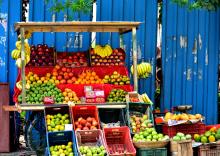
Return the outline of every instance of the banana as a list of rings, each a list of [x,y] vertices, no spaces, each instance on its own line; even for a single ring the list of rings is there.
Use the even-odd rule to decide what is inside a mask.
[[[20,50],[16,49],[14,49],[11,54],[11,57],[16,60],[17,59],[20,57]]]
[[[133,69],[134,71],[133,66],[133,64],[130,69],[130,70],[133,75]]]
[[[20,90],[22,90],[22,83],[23,82],[19,81],[16,83],[16,87]],[[28,82],[25,87],[26,89],[30,89],[30,84]]]
[[[149,104],[151,104],[152,106],[153,103],[150,99],[146,93],[145,93],[141,95],[142,100],[146,103]]]
[[[106,56],[110,56],[112,54],[112,50],[111,46],[107,44],[106,46],[105,44]]]

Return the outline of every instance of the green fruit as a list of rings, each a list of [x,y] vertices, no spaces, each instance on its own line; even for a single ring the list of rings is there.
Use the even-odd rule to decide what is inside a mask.
[[[208,137],[212,134],[211,133],[210,131],[206,131],[205,134],[206,137]]]
[[[181,141],[182,141],[186,140],[186,137],[184,135],[182,138],[181,136]]]
[[[189,134],[187,134],[186,137],[187,140],[189,140],[193,137]]]
[[[204,143],[208,143],[208,140],[206,136],[202,136],[201,139],[201,143],[206,144]]]
[[[219,140],[220,138],[220,134],[218,133],[216,133],[215,136],[216,140]]]
[[[180,137],[184,137],[185,135],[182,133],[178,132],[176,135]]]
[[[173,141],[180,141],[182,139],[178,136],[174,136],[173,139]]]

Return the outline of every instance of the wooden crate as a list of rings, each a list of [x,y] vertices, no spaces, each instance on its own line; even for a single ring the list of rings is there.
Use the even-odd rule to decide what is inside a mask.
[[[192,141],[193,140],[180,141],[176,142],[176,141],[171,140],[170,145],[170,151],[171,151],[173,156],[193,156]]]

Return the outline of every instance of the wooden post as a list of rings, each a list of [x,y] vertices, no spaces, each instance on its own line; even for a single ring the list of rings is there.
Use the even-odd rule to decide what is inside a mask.
[[[132,71],[134,71],[133,75],[134,87],[134,91],[137,91],[138,93],[138,85],[137,70],[137,42],[136,31],[136,27],[133,27],[132,30],[132,36],[133,50],[133,66],[134,70]]]
[[[24,36],[25,32],[24,28],[22,28],[20,29],[21,41],[21,61],[22,59],[21,66],[21,72],[22,88],[22,104],[25,104],[26,102],[26,98],[25,100],[26,96],[26,86],[25,71],[25,63],[26,65],[25,60],[25,54],[26,56],[25,52],[25,48],[24,46],[25,42],[25,38]]]

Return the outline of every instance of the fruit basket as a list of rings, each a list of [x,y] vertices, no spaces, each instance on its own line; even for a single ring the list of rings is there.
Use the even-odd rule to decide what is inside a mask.
[[[46,127],[47,132],[54,132],[59,131],[72,130],[72,124],[70,116],[70,113],[69,106],[65,105],[60,105],[62,106],[53,107],[55,106],[50,107],[50,106],[45,107],[44,111]],[[67,128],[71,127],[70,129]]]
[[[163,128],[163,134],[165,134],[171,137],[175,136],[177,132],[181,132],[185,134],[189,134],[193,136],[195,134],[201,134],[205,133],[206,128],[204,123],[200,122],[192,124],[185,124],[173,126],[169,126],[166,124],[164,124],[162,128]]]
[[[198,147],[194,148],[193,155],[194,156],[219,156],[220,154],[220,144],[213,143],[213,144],[202,145]]]
[[[165,140],[167,141],[161,141],[151,142],[153,141],[149,142],[148,141],[144,142],[133,142],[135,146],[135,147],[140,148],[162,148],[166,146],[169,142],[169,140]]]
[[[136,155],[136,151],[132,143],[131,137],[130,135],[130,131],[128,127],[126,126],[122,126],[124,127],[112,128],[105,128],[103,129],[104,133],[104,138],[106,143],[108,155],[111,156],[134,156]]]
[[[132,135],[134,135],[134,134],[144,130],[146,128],[150,128],[154,126],[148,115],[140,113],[140,112],[129,111],[129,113],[127,110],[127,114],[126,118],[127,116],[128,125],[130,129]]]
[[[86,58],[89,58],[89,54],[87,50],[86,52],[57,52],[56,55],[56,63],[61,66],[68,67],[79,67],[88,66],[89,62],[90,61]]]
[[[99,116],[101,124],[101,127],[104,128],[115,127],[126,126],[125,117],[124,119],[125,114],[125,110],[123,109],[99,109]]]
[[[81,156],[85,155],[89,153],[96,154],[102,153],[104,155],[102,156],[106,155],[106,150],[105,143],[103,138],[103,134],[101,130],[88,130],[80,131],[82,130],[78,130],[74,133],[76,133],[76,136],[77,148],[79,152],[79,155]],[[91,152],[89,152],[87,151],[91,149]]]
[[[100,123],[98,114],[98,110],[96,106],[73,106],[72,108],[71,106],[72,117],[72,121],[74,128],[74,130],[89,130],[100,129]]]
[[[55,151],[58,155],[58,149],[62,149],[63,152],[64,150],[64,153],[68,153],[68,155],[77,156],[78,156],[77,148],[76,145],[75,136],[73,131],[68,131],[64,132],[59,132],[51,133],[47,133],[47,147],[49,156],[52,156]]]

